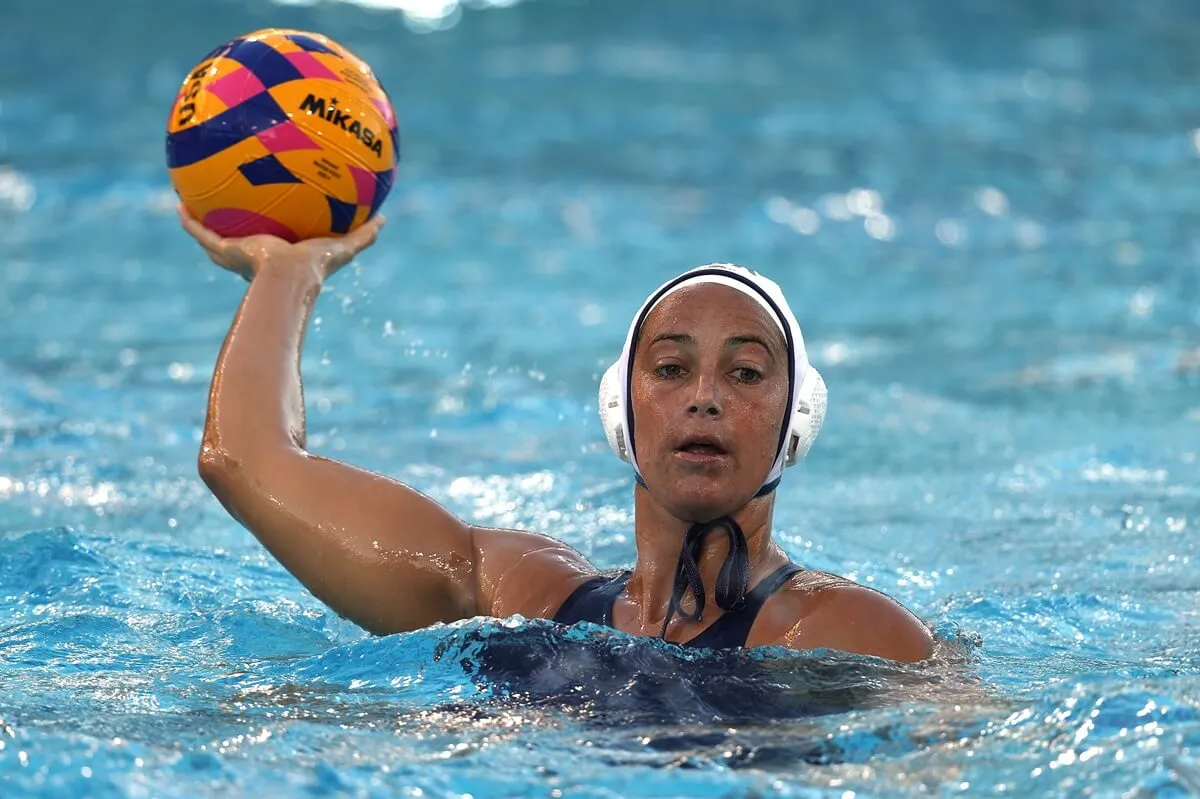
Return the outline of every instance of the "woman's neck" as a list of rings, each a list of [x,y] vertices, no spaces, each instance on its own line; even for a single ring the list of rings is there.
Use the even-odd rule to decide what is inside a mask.
[[[676,518],[654,500],[646,489],[638,485],[635,496],[635,538],[637,561],[628,584],[627,594],[637,606],[637,622],[643,630],[657,632],[662,625],[671,601],[685,536],[695,523]],[[729,515],[741,528],[747,543],[751,587],[766,569],[786,560],[786,555],[773,541],[771,535],[773,496],[753,500]],[[697,562],[704,587],[706,608],[716,608],[715,593],[719,572],[730,551],[729,537],[714,530],[705,540]]]

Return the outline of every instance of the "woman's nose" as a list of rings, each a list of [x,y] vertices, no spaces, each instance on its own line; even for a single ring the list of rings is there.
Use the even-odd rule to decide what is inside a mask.
[[[715,380],[706,377],[702,377],[697,380],[696,391],[688,408],[689,414],[702,414],[710,416],[716,416],[720,415],[722,408],[715,389]]]

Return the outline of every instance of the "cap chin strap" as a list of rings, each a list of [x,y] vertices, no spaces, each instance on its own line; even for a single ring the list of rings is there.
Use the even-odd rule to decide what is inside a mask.
[[[773,480],[769,481],[759,489],[753,498],[759,498],[767,495],[771,493],[777,488],[781,481],[782,477],[778,477]],[[637,484],[648,490],[650,489],[639,472],[635,472],[635,480]]]
[[[724,529],[728,537],[729,551],[720,569],[715,594],[718,606],[727,611],[741,609],[749,589],[749,558],[746,537],[740,525],[730,516],[723,516],[708,522],[693,524],[685,536],[676,571],[672,595],[659,637],[665,640],[668,627],[675,615],[693,621],[702,621],[706,600],[704,587],[698,564],[706,535],[716,529]],[[685,592],[691,592],[693,609],[690,613],[681,606]]]

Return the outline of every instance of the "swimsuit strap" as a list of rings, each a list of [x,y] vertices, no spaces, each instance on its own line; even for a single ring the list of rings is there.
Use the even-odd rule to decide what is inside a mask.
[[[553,618],[555,622],[568,625],[583,621],[612,627],[612,613],[616,598],[623,591],[632,572],[626,571],[599,575],[588,580],[576,588],[560,607]]]
[[[803,571],[803,567],[789,562],[780,567],[762,579],[746,597],[744,603],[740,608],[728,610],[707,628],[683,645],[690,647],[715,648],[729,648],[744,647],[757,616],[765,602],[780,589],[795,575]]]
[[[795,575],[803,571],[803,567],[793,563],[786,563],[758,582],[746,596],[741,607],[726,612],[698,635],[683,644],[688,647],[717,649],[744,647],[755,620],[765,602],[783,587]],[[613,608],[616,599],[626,587],[631,571],[624,571],[598,575],[584,582],[571,593],[553,617],[553,621],[565,625],[586,622],[612,627]]]

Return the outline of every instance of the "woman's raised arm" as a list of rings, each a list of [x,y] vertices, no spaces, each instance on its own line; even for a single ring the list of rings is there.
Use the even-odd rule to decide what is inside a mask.
[[[325,604],[372,632],[384,634],[480,615],[547,615],[567,593],[578,575],[591,570],[580,555],[556,540],[530,533],[482,528],[467,524],[425,495],[395,480],[307,452],[300,357],[310,314],[324,281],[375,241],[383,221],[375,219],[343,238],[311,240],[293,244],[266,235],[224,240],[181,210],[183,225],[217,264],[251,280],[218,358],[212,382],[199,464],[201,478],[231,515],[256,536],[272,555]]]

